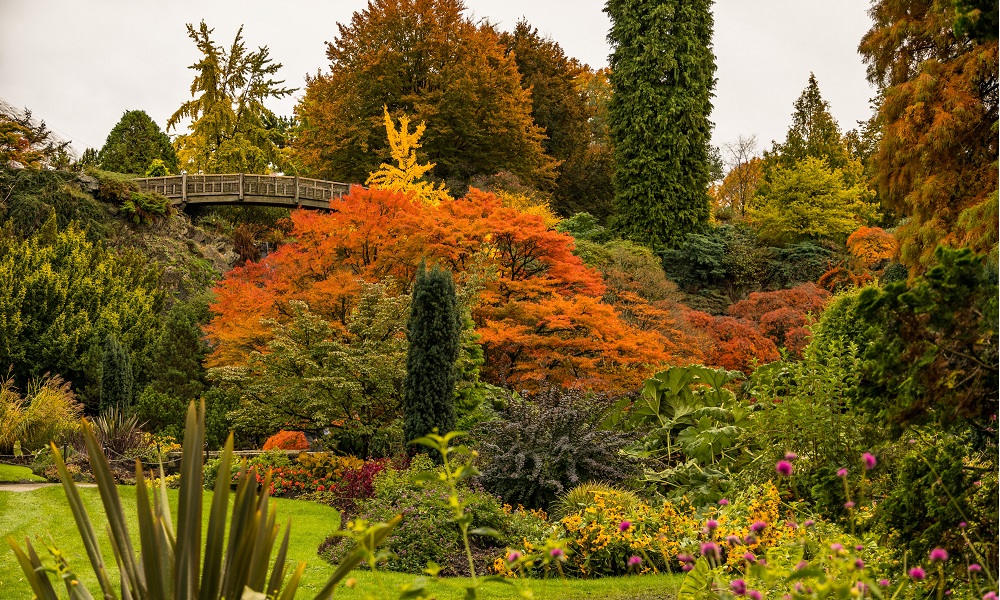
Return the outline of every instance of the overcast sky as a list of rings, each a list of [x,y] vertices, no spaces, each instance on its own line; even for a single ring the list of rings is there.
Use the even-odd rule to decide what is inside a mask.
[[[367,6],[366,0],[303,1],[299,0],[174,0],[166,3],[147,0],[0,0],[0,98],[17,107],[28,107],[55,132],[72,141],[78,152],[87,147],[99,148],[125,110],[144,109],[160,126],[189,97],[193,71],[186,68],[199,58],[194,44],[186,35],[185,24],[204,20],[216,30],[214,40],[227,46],[242,23],[248,47],[267,45],[274,60],[285,65],[279,73],[291,87],[303,87],[305,74],[328,68],[324,44],[337,34],[336,22],[348,22],[353,12]],[[784,138],[794,101],[806,85],[810,71],[816,73],[823,95],[844,130],[869,117],[872,88],[866,83],[864,66],[855,48],[870,24],[867,0],[718,0],[714,5],[715,25],[714,47],[718,66],[713,115],[716,146],[735,140],[737,136],[756,134],[762,147]],[[522,17],[564,47],[565,52],[594,67],[607,66],[609,18],[603,12],[604,0],[465,0],[471,13],[509,29]],[[277,114],[290,115],[301,90],[292,98],[270,103]]]

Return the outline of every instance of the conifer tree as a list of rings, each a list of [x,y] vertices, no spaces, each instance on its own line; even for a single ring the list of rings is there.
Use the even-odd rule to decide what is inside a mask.
[[[768,179],[775,168],[793,168],[797,162],[809,157],[825,160],[830,168],[841,169],[847,166],[849,158],[845,140],[836,121],[830,112],[830,105],[822,97],[815,74],[810,73],[808,84],[793,105],[792,121],[783,144],[774,143],[771,151],[764,151],[765,173]]]
[[[101,394],[100,408],[102,412],[109,408],[116,407],[120,409],[128,408],[132,403],[134,395],[133,375],[131,361],[128,353],[119,342],[116,336],[112,334],[106,337],[102,359]]]
[[[710,137],[712,123],[708,120],[714,83],[715,61],[711,46],[713,23],[710,0],[608,0],[605,10],[613,20],[609,38],[613,51],[610,59],[611,81],[614,92],[609,109],[609,124],[615,153],[615,225],[627,238],[654,246],[675,245],[685,234],[701,229],[709,221]]]
[[[455,365],[459,354],[462,323],[452,277],[449,272],[436,266],[430,270],[421,264],[414,283],[407,333],[409,342],[404,402],[404,431],[407,441],[426,435],[436,427],[442,435],[451,430],[454,425]]]
[[[169,138],[149,116],[146,112],[140,110],[126,111],[109,134],[104,145],[96,156],[101,169],[127,174],[144,175],[155,160],[160,160],[168,172],[178,172],[178,159]]]

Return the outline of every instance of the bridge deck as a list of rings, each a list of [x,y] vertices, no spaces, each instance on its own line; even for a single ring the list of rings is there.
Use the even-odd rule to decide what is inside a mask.
[[[135,179],[142,191],[155,191],[170,199],[172,203],[181,207],[188,205],[239,204],[328,209],[332,200],[350,191],[350,184],[290,176],[235,174],[203,174],[195,175],[184,174],[177,176]]]

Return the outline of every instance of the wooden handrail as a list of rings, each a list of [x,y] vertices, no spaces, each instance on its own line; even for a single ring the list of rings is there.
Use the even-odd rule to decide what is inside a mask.
[[[141,191],[159,193],[178,204],[247,203],[286,205],[291,207],[328,208],[329,202],[342,196],[350,191],[351,184],[291,176],[244,174],[189,174],[184,175],[134,179]]]

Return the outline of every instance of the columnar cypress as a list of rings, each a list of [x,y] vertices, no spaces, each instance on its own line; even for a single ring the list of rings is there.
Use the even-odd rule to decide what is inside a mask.
[[[123,409],[130,407],[134,398],[134,390],[132,366],[129,354],[112,333],[105,340],[102,361],[101,390],[100,407],[102,411],[112,407]]]
[[[408,346],[404,404],[404,431],[407,441],[429,434],[436,427],[442,435],[451,430],[454,424],[455,364],[459,354],[461,326],[461,320],[451,273],[436,266],[429,271],[421,264],[413,289],[410,315],[407,328]]]
[[[713,25],[710,0],[608,0],[605,9],[612,19],[612,27],[608,37],[613,49],[610,59],[610,79],[614,93],[609,106],[609,124],[615,154],[615,226],[628,238],[655,247],[675,246],[685,234],[701,229],[709,220],[709,201],[707,192],[710,176],[709,146],[712,124],[709,120],[714,85],[715,62],[711,44]]]

